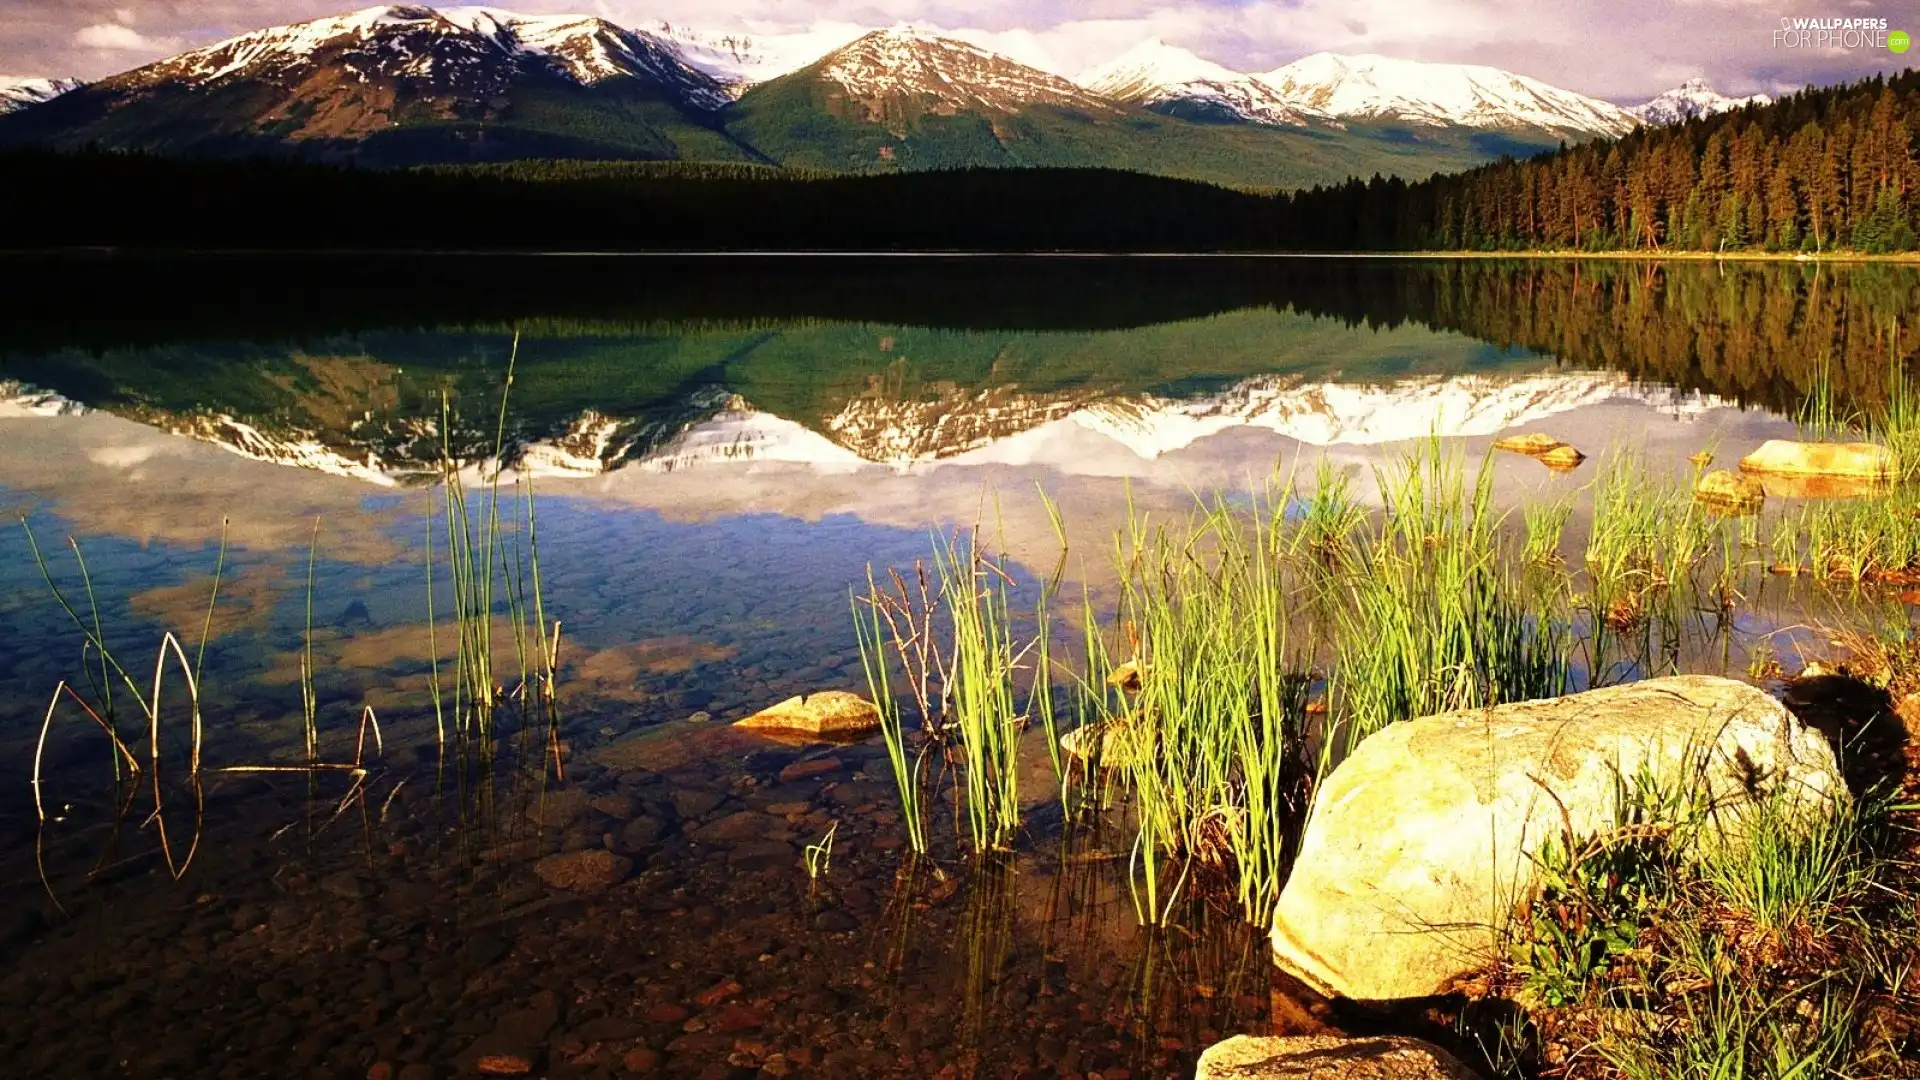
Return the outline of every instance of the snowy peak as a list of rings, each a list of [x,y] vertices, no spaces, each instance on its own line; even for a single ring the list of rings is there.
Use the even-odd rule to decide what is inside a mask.
[[[1731,97],[1718,93],[1702,78],[1693,78],[1641,105],[1628,108],[1627,112],[1649,126],[1665,126],[1726,112],[1750,105],[1766,105],[1773,101],[1767,94],[1757,94],[1746,97]]]
[[[754,85],[797,71],[836,49],[841,48],[867,31],[853,27],[768,35],[711,31],[661,20],[648,28],[648,34],[671,45],[683,64],[712,78],[735,97]]]
[[[871,32],[823,58],[809,70],[822,79],[837,84],[872,117],[891,117],[890,104],[907,98],[942,113],[966,110],[1008,112],[1039,104],[1112,112],[1114,102],[1061,78],[968,43],[905,26]]]
[[[1086,88],[1122,100],[1143,100],[1164,87],[1194,82],[1229,82],[1247,79],[1245,75],[1204,59],[1185,49],[1168,45],[1156,38],[1140,43],[1119,56],[1076,77],[1075,81]]]
[[[1295,106],[1349,119],[1390,120],[1429,126],[1457,125],[1488,129],[1532,128],[1613,136],[1632,130],[1637,120],[1615,105],[1492,67],[1407,61],[1372,54],[1352,55],[1317,53],[1256,77]]]
[[[1319,116],[1289,103],[1281,94],[1260,80],[1206,60],[1189,51],[1152,39],[1075,78],[1079,85],[1107,97],[1197,119],[1299,125]]]
[[[696,107],[714,109],[731,98],[719,83],[683,63],[672,43],[620,27],[601,19],[581,16],[524,16],[496,9],[475,7],[438,10],[422,6],[388,5],[246,34],[151,65],[116,80],[138,85],[165,82],[207,85],[242,79],[295,80],[327,67],[343,68],[352,81],[402,81],[455,92],[496,93],[517,76],[539,70],[587,87],[613,78],[640,78],[663,84]]]
[[[0,116],[54,99],[83,85],[79,80],[29,77],[0,76]]]

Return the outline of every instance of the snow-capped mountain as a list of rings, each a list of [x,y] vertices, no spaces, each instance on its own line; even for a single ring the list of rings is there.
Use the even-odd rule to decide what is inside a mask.
[[[1076,83],[1104,96],[1195,119],[1222,121],[1238,120],[1265,124],[1302,125],[1326,115],[1296,106],[1259,79],[1203,59],[1189,51],[1152,38],[1115,58],[1075,77]]]
[[[1255,76],[1294,106],[1355,120],[1389,120],[1429,126],[1455,125],[1486,129],[1538,128],[1547,130],[1616,136],[1631,130],[1638,121],[1616,105],[1492,67],[1407,61],[1371,54],[1345,55],[1321,52]]]
[[[1292,189],[1384,172],[1412,179],[1481,163],[1496,154],[1544,151],[1565,139],[1630,131],[1636,120],[1613,105],[1492,68],[1316,54],[1264,75],[1236,71],[1160,41],[1145,42],[1074,81],[983,47],[976,31],[824,24],[804,33],[759,36],[656,21],[634,30],[591,15],[521,15],[495,8],[393,4],[247,33],[69,91],[55,101],[0,118],[0,147],[101,148],[222,157],[280,154],[381,166],[556,158],[757,163],[858,173],[969,166],[1122,168],[1214,183]],[[1415,138],[1363,122],[1375,120],[1415,125]]]
[[[54,99],[83,85],[79,80],[30,77],[0,76],[0,116]]]
[[[752,86],[790,73],[870,32],[872,28],[848,25],[827,27],[798,33],[761,34],[707,30],[683,24],[661,21],[646,28],[648,33],[672,44],[684,64],[713,78],[736,96]]]
[[[1743,97],[1731,97],[1718,93],[1702,78],[1693,78],[1639,106],[1630,107],[1624,110],[1649,126],[1660,126],[1682,123],[1688,120],[1714,115],[1750,105],[1764,105],[1772,103],[1772,98],[1764,93]]]
[[[162,61],[118,78],[133,83],[216,84],[231,80],[269,78],[284,81],[328,67],[343,68],[359,83],[393,79],[434,89],[500,91],[529,68],[555,74],[584,87],[618,77],[642,78],[679,91],[690,104],[714,109],[731,98],[715,80],[686,66],[671,43],[591,16],[523,16],[496,9],[476,7],[437,10],[423,6],[391,5],[368,8],[341,16],[255,31]]]
[[[893,118],[907,101],[920,111],[949,112],[1012,112],[1038,103],[1107,113],[1117,109],[1115,102],[1064,79],[971,44],[909,27],[897,27],[868,33],[803,70],[821,81],[837,86],[850,102],[861,106],[869,119]]]

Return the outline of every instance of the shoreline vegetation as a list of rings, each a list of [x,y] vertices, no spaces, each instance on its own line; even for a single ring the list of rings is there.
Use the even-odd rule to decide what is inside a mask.
[[[1676,485],[1630,455],[1613,460],[1593,487],[1594,524],[1582,554],[1563,541],[1566,507],[1493,508],[1489,469],[1431,441],[1375,470],[1383,506],[1372,510],[1331,467],[1239,496],[1200,497],[1190,517],[1129,517],[1108,552],[1121,585],[1113,608],[1058,593],[1058,576],[1026,575],[986,551],[979,530],[942,537],[914,574],[871,579],[853,606],[911,849],[990,857],[1020,844],[1023,828],[1008,731],[1042,741],[1067,821],[1106,820],[1124,851],[1135,916],[1144,927],[1171,926],[1180,901],[1195,896],[1265,927],[1283,897],[1324,787],[1362,744],[1403,723],[1687,671],[1690,636],[1708,653],[1732,651],[1743,611],[1769,580],[1810,579],[1837,599],[1827,661],[1785,673],[1769,636],[1749,662],[1748,680],[1781,686],[1848,788],[1817,800],[1751,779],[1737,832],[1685,777],[1616,760],[1612,828],[1575,832],[1597,809],[1535,777],[1567,818],[1566,833],[1525,854],[1533,881],[1487,931],[1501,950],[1464,967],[1437,1013],[1389,1007],[1386,1028],[1440,1039],[1489,1076],[1678,1080],[1701,1076],[1910,1076],[1920,926],[1914,920],[1917,782],[1898,729],[1920,685],[1909,615],[1883,588],[1906,589],[1920,568],[1920,524],[1909,485],[1920,463],[1913,394],[1896,371],[1883,404],[1862,412],[1827,397],[1809,398],[1799,418],[1806,439],[1874,442],[1892,481],[1857,497],[1757,516],[1704,499],[1707,463]],[[950,803],[957,835],[943,847],[922,807]],[[1335,1023],[1362,1032],[1382,1025],[1334,1001]],[[1424,853],[1437,846],[1416,812],[1404,841]],[[1864,709],[1830,704],[1842,685],[1881,701]],[[1056,725],[1056,698],[1074,723]],[[1457,864],[1461,881],[1485,870]]]

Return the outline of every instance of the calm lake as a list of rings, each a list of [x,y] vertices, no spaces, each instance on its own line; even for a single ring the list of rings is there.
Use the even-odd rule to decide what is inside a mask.
[[[936,800],[933,859],[908,864],[889,763],[879,741],[787,747],[726,729],[792,693],[865,689],[850,592],[926,558],[940,536],[977,527],[1023,589],[1046,576],[1098,611],[1111,604],[1115,533],[1133,521],[1179,520],[1212,496],[1308,488],[1346,474],[1363,505],[1378,502],[1373,469],[1435,445],[1493,473],[1494,499],[1518,518],[1528,507],[1565,504],[1569,564],[1579,563],[1598,480],[1625,458],[1648,476],[1691,478],[1697,453],[1726,466],[1768,438],[1789,437],[1815,391],[1876,401],[1920,340],[1920,267],[1500,260],[58,259],[0,262],[0,1047],[24,1076],[466,1076],[486,1058],[523,1059],[539,1076],[1176,1076],[1213,1040],[1263,1030],[1300,1005],[1274,985],[1264,934],[1203,895],[1148,933],[1138,925],[1126,875],[1129,832],[1065,826],[1044,759],[1035,761],[1027,838],[1012,855],[980,863],[955,851],[952,807]],[[442,478],[449,457],[482,521],[537,549],[541,628],[559,624],[555,709],[505,726],[498,747],[442,749],[433,688],[458,648]],[[1764,644],[1789,665],[1809,628],[1865,602],[1904,619],[1897,600],[1841,598],[1803,578],[1741,580],[1738,601],[1659,624],[1637,647],[1587,657],[1583,679],[1674,669],[1743,675]],[[632,861],[624,880],[594,892],[554,888],[533,865],[553,853],[606,849]],[[1586,455],[1576,469],[1491,451],[1495,439],[1547,431]],[[183,668],[199,671],[202,743],[193,743]],[[165,707],[153,725],[138,707],[162,659]],[[100,727],[109,722],[142,764],[136,783]],[[1849,492],[1770,491],[1769,507]],[[521,670],[503,631],[502,696]]]

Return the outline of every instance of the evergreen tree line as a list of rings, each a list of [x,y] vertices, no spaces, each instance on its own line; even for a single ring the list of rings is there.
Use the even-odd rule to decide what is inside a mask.
[[[302,251],[1035,251],[1248,251],[1274,248],[1273,197],[1169,178],[1109,169],[970,169],[875,176],[816,174],[740,165],[559,161],[384,171],[270,159],[192,160],[127,153],[26,151],[0,155],[14,213],[0,216],[0,248],[21,250],[97,246],[144,249]]]
[[[1871,253],[1914,250],[1920,234],[1920,75],[1910,69],[1890,78],[1876,76],[1848,86],[1804,90],[1769,106],[1753,106],[1671,127],[1638,130],[1616,141],[1582,144],[1537,158],[1501,162],[1416,183],[1384,178],[1305,191],[1284,200],[1278,231],[1288,248],[1322,250],[1511,250],[1536,249],[1819,252],[1838,248]]]

